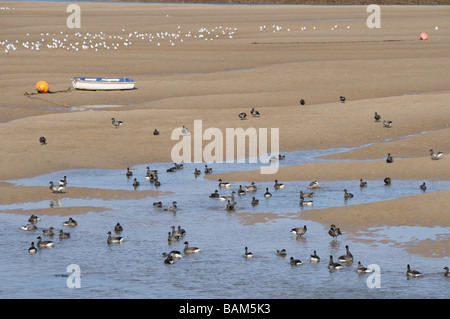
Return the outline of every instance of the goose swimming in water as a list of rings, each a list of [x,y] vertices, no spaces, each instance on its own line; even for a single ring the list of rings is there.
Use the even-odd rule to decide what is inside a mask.
[[[245,252],[243,256],[245,257],[243,258],[253,258],[253,254],[250,252],[248,252],[248,249],[249,248],[245,247]]]
[[[384,180],[385,185],[391,185],[391,178],[390,177],[386,177]]]
[[[31,231],[37,229],[37,226],[35,224],[31,223],[29,224],[28,224],[24,226],[21,227],[21,230],[27,231]]]
[[[185,229],[181,228],[181,226],[178,226],[177,231],[177,233],[181,234],[182,238],[183,237],[187,234],[186,233]]]
[[[231,202],[229,199],[228,202],[225,208],[226,208],[227,211],[234,211],[236,208],[237,203],[235,202],[231,203]]]
[[[140,184],[138,180],[137,182],[137,178],[134,178],[133,186],[136,188],[136,187],[140,186]]]
[[[393,163],[394,161],[394,160],[390,153],[388,153],[386,160],[387,163]]]
[[[371,270],[370,269],[363,266],[360,261],[358,261],[358,265],[356,271],[356,272],[361,273],[370,273],[373,271]]]
[[[333,261],[333,259],[332,255],[330,255],[330,259],[329,263],[328,268],[332,270],[335,269],[343,269],[343,266],[342,265],[338,263]]]
[[[253,197],[251,202],[252,206],[255,206],[259,204],[259,200],[254,197]]]
[[[432,149],[430,149],[430,153],[431,159],[436,160],[441,159],[443,156],[443,152],[437,151],[439,152],[434,153]]]
[[[338,228],[333,224],[332,224],[329,229],[328,234],[334,238],[332,239],[336,239],[339,235],[343,235],[342,234],[340,230],[340,228]]]
[[[28,253],[31,254],[35,254],[37,252],[37,248],[34,246],[34,242],[31,242],[31,245],[28,249]]]
[[[447,266],[443,268],[445,271],[444,276],[448,278],[450,278],[450,274],[449,269]]]
[[[311,200],[306,201],[302,196],[300,199],[300,203],[298,203],[302,206],[311,206],[313,205],[313,201]]]
[[[304,235],[307,231],[307,227],[305,224],[303,227],[299,227],[291,229],[291,233],[296,234],[294,235],[300,236]]]
[[[41,145],[46,145],[47,144],[46,139],[45,137],[41,136],[39,139]]]
[[[41,220],[40,219],[38,216],[37,216],[33,214],[33,215],[30,216],[28,220],[28,222],[35,224],[36,223]]]
[[[348,192],[347,189],[344,189],[344,197],[345,199],[352,198],[355,196],[353,194]]]
[[[114,230],[116,233],[121,232],[123,231],[123,227],[119,224],[121,223],[117,223],[114,228]]]
[[[65,232],[62,230],[60,230],[59,233],[59,238],[62,239],[70,238],[70,233]]]
[[[243,188],[242,185],[240,185],[238,190],[237,193],[239,196],[242,196],[246,194],[246,192]]]
[[[220,196],[218,190],[215,190],[213,194],[212,192],[209,196],[211,198],[219,198]]]
[[[181,164],[174,163],[174,165],[177,170],[182,169],[183,169],[184,165],[185,164],[179,163]]]
[[[182,237],[180,236],[172,234],[174,233],[168,232],[168,240],[169,244],[171,242],[175,242],[180,241],[178,240]]]
[[[219,181],[219,187],[224,187],[228,188],[232,185],[231,184],[230,182],[226,182],[222,181],[222,179],[217,180]]]
[[[272,197],[272,195],[269,191],[267,187],[266,189],[266,193],[265,191],[264,197],[268,198]]]
[[[304,264],[300,261],[302,260],[296,259],[293,258],[295,257],[290,257],[290,264],[296,266]]]
[[[423,277],[423,274],[418,271],[414,269],[411,269],[409,263],[407,266],[407,270],[406,275],[410,277]]]
[[[380,122],[381,118],[381,117],[376,111],[374,115],[375,122]]]
[[[43,231],[43,235],[48,236],[54,236],[54,230],[53,232],[54,228],[52,227],[48,228],[50,229],[44,229]]]
[[[37,240],[38,238],[37,246],[40,248],[47,248],[55,246],[53,245],[55,244],[51,241],[43,241],[40,235],[39,237],[38,235]]]
[[[234,191],[232,191],[231,196],[221,196],[219,199],[222,201],[233,201],[235,200],[235,196],[234,196],[236,192]]]
[[[353,262],[353,255],[350,253],[348,245],[345,246],[346,250],[346,254],[339,257],[338,256],[338,261],[342,262],[349,263]]]
[[[285,188],[285,184],[281,183],[277,180],[275,180],[275,184],[274,185],[275,189],[283,189]]]
[[[320,262],[320,257],[317,255],[316,250],[314,250],[313,255],[310,256],[310,262]]]
[[[314,192],[306,192],[300,191],[300,198],[308,197],[312,197],[314,196]]]
[[[255,182],[251,182],[251,184],[249,185],[244,186],[246,187],[246,191],[249,192],[253,192],[257,191],[257,185],[256,187]]]
[[[194,176],[197,178],[200,174],[201,176],[201,171],[199,169],[195,168],[194,172]]]
[[[207,164],[206,166],[205,164],[205,174],[212,174],[213,173],[213,169],[212,168],[208,168]]]
[[[182,258],[182,255],[180,251],[172,250],[169,254],[165,253],[161,254],[165,257],[171,256],[173,258]]]
[[[77,226],[77,222],[73,219],[71,218],[73,217],[69,217],[69,219],[67,221],[63,222],[63,226],[65,226],[72,227]]]
[[[184,244],[185,245],[184,252],[186,254],[199,253],[200,251],[201,250],[197,247],[189,247],[189,245],[188,241],[185,241]]]
[[[112,123],[115,128],[118,128],[123,125],[123,121],[116,121],[115,118],[111,118]]]
[[[368,186],[366,185],[368,185],[366,181],[363,181],[363,179],[360,179],[360,186],[361,188],[366,187]]]
[[[285,257],[287,254],[286,249],[280,249],[282,250],[277,250],[276,253],[278,256]]]
[[[154,201],[153,206],[161,208],[163,206],[161,201],[157,201],[159,202],[155,202]]]
[[[424,183],[420,185],[420,189],[423,191],[426,191],[427,188],[425,182],[422,182]]]
[[[131,171],[129,167],[127,167],[126,176],[129,177],[133,176],[133,172]]]
[[[166,259],[164,261],[165,264],[173,264],[174,262],[174,258],[170,255],[168,255]]]
[[[163,209],[165,211],[169,211],[176,212],[177,210],[177,202],[175,201],[173,201],[171,206],[168,207]]]
[[[121,243],[125,240],[124,239],[123,237],[114,237],[110,235],[112,235],[111,231],[108,231],[108,235],[107,242],[109,244],[114,244]]]
[[[319,188],[319,182],[316,180],[315,180],[309,184],[309,188],[310,188],[314,189]]]
[[[392,121],[388,120],[384,120],[383,122],[383,126],[387,128],[393,127],[392,126]]]
[[[50,184],[49,189],[54,193],[62,193],[65,188],[64,186],[58,185],[54,185],[53,181],[50,181],[49,184]]]

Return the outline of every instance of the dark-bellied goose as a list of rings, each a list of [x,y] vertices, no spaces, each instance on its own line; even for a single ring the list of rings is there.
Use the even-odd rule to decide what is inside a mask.
[[[183,163],[179,163],[181,164],[174,163],[175,168],[178,170],[183,169],[184,165]]]
[[[39,139],[41,145],[46,145],[47,144],[46,139],[44,136],[41,136]]]
[[[227,188],[231,186],[231,183],[230,182],[226,182],[222,181],[222,179],[217,180],[219,181],[219,187],[225,187]]]
[[[340,230],[340,228],[338,228],[333,224],[332,224],[329,229],[328,234],[334,238],[332,239],[336,239],[339,235],[343,235],[342,234]]]
[[[222,201],[233,201],[235,200],[235,196],[234,196],[236,192],[234,191],[233,190],[230,196],[222,196],[218,198]]]
[[[181,228],[181,226],[178,226],[177,231],[180,235],[181,233],[182,238],[183,237],[187,234],[186,233],[185,229]]]
[[[249,192],[253,192],[257,191],[257,185],[256,187],[255,182],[251,182],[251,184],[249,185],[244,186],[246,187],[246,191]]]
[[[285,188],[285,184],[282,183],[277,180],[275,180],[274,188],[277,189],[283,189]]]
[[[319,184],[318,180],[314,180],[313,182],[309,183],[309,188],[310,188],[314,189],[319,188]]]
[[[314,263],[315,262],[320,262],[320,258],[317,254],[315,249],[313,253],[310,257],[310,262]]]
[[[49,184],[50,184],[49,189],[54,193],[62,193],[65,188],[64,186],[58,185],[54,185],[53,181],[50,181]]]
[[[366,185],[368,185],[366,181],[363,181],[363,179],[360,179],[360,186],[361,188],[366,187],[368,186]]]
[[[237,193],[239,196],[242,196],[246,194],[246,192],[243,188],[242,185],[240,185],[238,190]]]
[[[266,193],[265,191],[264,197],[268,198],[272,197],[272,195],[269,191],[267,187],[266,189]]]
[[[157,180],[154,182],[154,186],[157,187],[161,186],[161,182]]]
[[[148,167],[146,167],[146,175],[155,175],[159,172],[156,170],[152,170]]]
[[[28,220],[28,222],[35,224],[36,223],[41,220],[40,219],[38,216],[37,216],[33,214],[33,215],[30,216]]]
[[[133,176],[133,172],[131,171],[129,167],[127,167],[126,176],[129,177]]]
[[[225,207],[227,211],[235,211],[237,203],[235,202],[231,203],[231,202],[232,201],[228,200],[226,207]]]
[[[431,150],[430,148],[430,153],[431,159],[436,160],[441,159],[443,156],[443,152],[437,151],[439,152],[433,152],[432,148]]]
[[[114,228],[114,230],[116,233],[124,231],[123,230],[122,224],[121,226],[120,223],[117,223]]]
[[[340,99],[341,103],[344,103],[346,100],[345,96],[340,96]]]
[[[55,244],[51,241],[43,241],[40,235],[39,237],[38,235],[37,240],[38,238],[37,246],[40,248],[47,248],[55,246],[53,245]]]
[[[286,249],[280,249],[282,250],[277,250],[276,252],[277,256],[285,257],[287,254]]]
[[[290,257],[290,264],[296,266],[304,264],[300,261],[302,260],[296,259],[293,258],[295,257]]]
[[[342,262],[349,263],[353,262],[353,256],[349,250],[349,249],[348,245],[345,246],[346,250],[346,254],[338,257],[338,261]]]
[[[387,128],[393,127],[392,126],[392,121],[390,120],[384,120],[383,122],[383,126]]]
[[[373,271],[371,270],[370,269],[363,266],[360,261],[358,261],[358,265],[356,271],[356,272],[361,273],[370,273]]]
[[[31,245],[28,249],[28,253],[31,254],[35,254],[37,252],[37,248],[34,246],[34,242],[31,242]]]
[[[332,255],[330,255],[330,259],[328,267],[330,269],[343,269],[343,266],[342,265],[338,263],[333,261],[333,259]]]
[[[381,117],[376,111],[374,115],[375,122],[380,122],[381,118]]]
[[[279,154],[278,159],[281,160],[285,160],[285,155]]]
[[[251,205],[254,206],[255,206],[259,204],[259,200],[254,197],[252,197]]]
[[[155,202],[154,201],[153,206],[161,208],[163,205],[161,201],[157,201],[159,202]]]
[[[136,177],[135,179],[134,177],[133,187],[135,187],[135,188],[139,186],[140,186],[139,180],[138,182]]]
[[[54,228],[52,227],[48,228],[50,229],[44,229],[43,231],[43,235],[48,236],[54,236],[54,230],[53,232]]]
[[[254,109],[256,108],[252,108],[251,112],[250,112],[253,117],[260,117],[260,112],[256,110]]]
[[[173,258],[182,258],[182,255],[180,251],[172,250],[172,251],[167,254],[168,253],[165,253],[161,254],[165,257],[171,256]]]
[[[64,186],[64,188],[67,184],[67,178],[68,177],[64,176],[63,179],[58,182],[58,183],[60,186]]]
[[[218,190],[215,190],[213,194],[212,192],[209,196],[211,198],[219,198],[220,196]]]
[[[197,247],[189,247],[189,245],[188,241],[185,241],[184,244],[185,245],[184,252],[186,254],[199,253],[200,251],[201,250]]]
[[[37,226],[35,224],[31,223],[30,223],[26,225],[21,227],[21,230],[28,231],[36,230],[37,228]]]
[[[302,206],[311,206],[313,205],[313,201],[311,200],[304,200],[304,198],[302,197],[300,197],[300,202],[298,203]]]
[[[115,128],[118,128],[123,125],[123,121],[116,121],[115,118],[111,118],[112,123]]]
[[[247,118],[247,114],[245,112],[241,112],[240,114],[239,112],[239,117],[241,120],[245,120]]]
[[[177,168],[174,166],[169,168],[165,171],[168,172],[176,172]]]
[[[385,185],[391,185],[391,178],[390,177],[386,177],[384,180]]]
[[[70,238],[70,233],[65,232],[62,230],[60,230],[59,233],[59,238],[62,239]]]
[[[155,128],[154,132],[153,130],[153,135],[158,135],[161,133]]]
[[[450,274],[449,269],[447,266],[443,268],[445,271],[444,276],[448,278],[450,278]]]
[[[172,234],[174,233],[168,232],[168,242],[173,242],[180,241],[178,240],[182,237],[177,235]]]
[[[209,166],[205,165],[205,174],[212,174],[213,173],[213,169],[208,167]]]
[[[114,244],[121,243],[125,240],[124,239],[123,237],[113,237],[111,231],[108,231],[108,235],[107,242],[109,244]]]
[[[65,226],[72,227],[77,226],[77,222],[73,219],[72,220],[72,216],[71,218],[70,216],[68,220],[63,222],[63,226]]]
[[[174,262],[174,258],[170,255],[168,255],[166,259],[164,261],[165,264],[173,264]]]
[[[248,247],[245,247],[245,251],[243,256],[245,257],[243,258],[253,258],[253,254],[250,252],[248,252]]]
[[[344,198],[346,199],[354,197],[354,196],[353,194],[348,192],[347,189],[344,189]]]
[[[167,207],[162,210],[167,211],[169,211],[176,212],[178,207],[177,206],[177,202],[175,201],[173,201],[171,206]]]
[[[426,191],[427,188],[425,182],[422,182],[424,183],[420,185],[420,189],[423,191]]]
[[[407,270],[406,275],[410,277],[423,277],[423,274],[418,271],[409,267],[411,266],[408,264],[407,266]]]
[[[199,169],[195,168],[194,171],[194,176],[197,178],[200,174],[201,176],[201,171]]]
[[[391,154],[389,152],[386,159],[387,164],[388,163],[393,163],[394,161],[394,160]]]
[[[174,236],[179,236],[180,238],[184,236],[184,234],[180,231],[175,229],[175,226],[171,226],[172,234]]]
[[[314,192],[306,192],[300,191],[300,198],[311,197],[315,196],[314,195]]]
[[[307,227],[305,224],[303,227],[299,227],[291,229],[291,233],[296,234],[294,235],[300,236],[304,235],[307,231]]]

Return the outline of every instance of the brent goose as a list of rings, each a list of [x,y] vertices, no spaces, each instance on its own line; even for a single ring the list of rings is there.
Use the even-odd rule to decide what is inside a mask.
[[[153,206],[158,207],[162,208],[160,207],[162,207],[162,202],[160,201],[156,202],[155,203],[154,201]]]
[[[65,232],[62,230],[60,230],[59,233],[59,238],[61,239],[70,238],[70,233]]]
[[[407,266],[407,270],[406,275],[410,277],[423,277],[423,274],[418,271],[414,269],[411,269],[409,263]]]
[[[33,214],[29,217],[28,222],[29,222],[34,224],[38,222],[39,220],[40,222],[40,218],[37,216]]]
[[[182,255],[180,251],[172,250],[171,252],[167,254],[168,253],[163,253],[163,256],[166,257],[171,256],[173,258],[182,258]]]
[[[445,271],[444,276],[450,278],[450,274],[449,269],[447,266],[445,267],[444,268]]]
[[[240,114],[239,112],[239,117],[241,120],[245,120],[247,118],[247,114],[245,112],[241,112]]]
[[[174,233],[168,232],[168,242],[173,242],[180,241],[178,240],[182,237],[177,235],[172,234]]]
[[[121,232],[123,231],[123,227],[119,224],[121,223],[117,223],[114,228],[114,230],[117,234],[117,232]]]
[[[361,273],[370,273],[373,271],[371,270],[370,269],[363,266],[360,261],[358,261],[358,265],[356,271],[356,272]]]
[[[51,241],[43,241],[41,237],[42,236],[38,236],[37,238],[38,240],[37,246],[40,248],[44,248],[53,247],[54,243]]]
[[[314,188],[312,189],[319,188],[319,184],[317,180],[312,181],[314,182],[309,183],[309,188]]]
[[[189,135],[190,133],[189,129],[187,128],[186,128],[183,124],[182,129],[181,131],[183,135]]]
[[[320,262],[320,257],[317,255],[316,250],[314,250],[313,255],[310,256],[310,262]]]
[[[376,111],[374,116],[375,122],[380,122],[381,118],[381,117]]]
[[[251,184],[249,185],[244,186],[246,187],[246,191],[249,192],[253,192],[257,191],[257,185],[256,187],[255,182],[251,182]]]
[[[64,188],[67,184],[67,178],[68,177],[64,176],[63,179],[58,182],[58,183],[60,186],[64,186]]]
[[[154,132],[153,130],[153,135],[158,135],[161,133],[155,128]]]
[[[343,266],[340,264],[336,262],[333,262],[333,258],[331,254],[330,257],[330,259],[328,267],[330,269],[343,269]]]
[[[384,120],[383,122],[383,126],[388,128],[392,127],[392,121],[390,120]]]
[[[49,184],[50,184],[49,189],[54,193],[62,193],[65,188],[64,186],[58,185],[54,185],[53,181],[50,181]]]
[[[53,233],[54,228],[52,227],[48,228],[50,229],[44,229],[43,231],[43,235],[48,236],[54,236],[54,231]]]
[[[246,192],[242,187],[242,185],[240,185],[238,190],[237,193],[239,196],[242,196],[246,194]]]
[[[129,177],[133,176],[133,172],[131,171],[129,167],[127,167],[126,176]]]
[[[306,192],[300,191],[300,198],[308,197],[312,197],[314,196],[314,192]]]
[[[425,183],[424,181],[422,185],[420,185],[420,189],[423,191],[426,191],[427,188]]]
[[[229,182],[223,182],[222,179],[217,180],[219,181],[219,187],[227,187],[227,188],[231,186],[231,183]]]
[[[390,177],[386,177],[384,180],[385,185],[391,185],[391,178]]]
[[[205,174],[212,174],[213,170],[212,168],[208,168],[207,164],[206,166],[205,164]]]
[[[430,153],[431,159],[436,160],[441,159],[443,156],[443,152],[437,151],[439,152],[434,153],[432,149],[430,149]]]
[[[276,254],[279,256],[285,257],[287,254],[286,249],[280,249],[282,250],[277,250]]]
[[[113,244],[122,243],[124,239],[123,237],[112,237],[111,235],[111,231],[110,231],[106,234],[108,234],[107,243],[109,244]]]
[[[281,189],[285,188],[285,184],[281,183],[277,180],[275,180],[275,184],[274,185],[275,189]]]
[[[264,197],[269,198],[273,195],[269,192],[268,188],[266,188],[266,193],[265,191]]]
[[[353,255],[350,253],[348,245],[345,246],[346,250],[346,254],[341,256],[339,256],[338,261],[343,262],[349,263],[353,262]]]
[[[32,223],[28,224],[24,226],[21,227],[22,230],[27,231],[31,231],[37,229],[36,225]]]
[[[394,161],[394,160],[390,153],[388,153],[386,160],[387,163],[393,163]]]
[[[303,263],[298,259],[294,259],[294,257],[290,257],[290,264],[293,265],[297,266],[298,265],[302,265]]]
[[[174,262],[174,258],[170,255],[168,255],[166,259],[164,261],[165,264],[173,264]]]
[[[217,189],[216,191],[215,189],[214,193],[212,193],[208,196],[211,198],[219,198],[220,196]]]
[[[340,96],[340,99],[341,103],[344,103],[346,100],[345,96]]]
[[[252,108],[251,112],[250,112],[253,117],[258,117],[260,116],[260,112],[256,110],[253,108]]]
[[[343,235],[342,234],[340,230],[340,228],[338,228],[333,224],[332,224],[329,229],[328,234],[334,238],[332,239],[336,239],[339,235]]]
[[[199,253],[200,251],[201,250],[197,247],[189,247],[189,245],[188,241],[185,241],[184,244],[185,245],[184,252],[186,254]]]
[[[219,199],[222,201],[234,201],[235,199],[234,194],[237,192],[233,191],[232,190],[231,196],[221,196]]]
[[[77,222],[73,219],[71,218],[73,217],[69,217],[69,219],[67,221],[63,222],[63,226],[67,226],[72,227],[77,226]]]
[[[177,211],[177,202],[175,201],[173,201],[171,206],[167,207],[162,210],[166,211],[170,211],[175,212]]]
[[[254,197],[253,197],[251,202],[252,206],[255,206],[259,204],[259,200]]]
[[[360,187],[367,187],[367,185],[368,185],[366,181],[363,181],[363,179],[360,179]]]
[[[37,251],[36,247],[34,246],[34,242],[31,242],[31,246],[29,247],[28,252],[31,254],[35,254]]]
[[[300,103],[301,105],[305,105],[305,100],[304,99],[300,99]]]
[[[225,208],[226,208],[227,211],[234,211],[236,207],[237,203],[235,202],[231,203],[231,202],[229,199],[228,202]]]
[[[344,189],[344,198],[346,199],[354,197],[354,196],[353,194],[348,192],[347,189]]]
[[[137,181],[137,178],[134,178],[133,186],[136,187],[137,187],[141,184]]]
[[[46,139],[45,137],[41,136],[39,139],[41,145],[46,145],[47,144]]]
[[[313,205],[313,201],[311,200],[306,201],[303,197],[300,197],[300,202],[298,203],[302,206],[309,206]]]
[[[115,128],[118,128],[123,125],[123,121],[116,121],[115,118],[111,118],[112,123]]]
[[[291,229],[291,233],[296,234],[294,235],[300,236],[304,235],[307,231],[307,228],[305,224],[303,227],[299,227]]]
[[[252,258],[253,256],[254,255],[250,252],[248,252],[248,248],[246,246],[245,248],[245,252],[243,256],[245,257],[243,258]]]

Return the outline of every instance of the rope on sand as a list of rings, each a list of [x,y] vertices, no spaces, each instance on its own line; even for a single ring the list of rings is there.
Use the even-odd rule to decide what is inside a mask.
[[[69,105],[51,101],[36,96],[40,96],[48,94],[64,93],[72,91],[73,89],[74,88],[70,87],[69,88],[65,90],[53,91],[49,91],[46,93],[32,92],[34,93],[25,92],[24,95],[30,98],[34,98],[37,99],[50,103],[60,106],[67,107],[69,107]]]

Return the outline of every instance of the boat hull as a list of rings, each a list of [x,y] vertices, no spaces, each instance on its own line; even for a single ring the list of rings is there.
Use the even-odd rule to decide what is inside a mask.
[[[129,78],[106,78],[84,77],[72,77],[72,82],[74,89],[83,90],[129,90],[135,88],[135,81]]]

